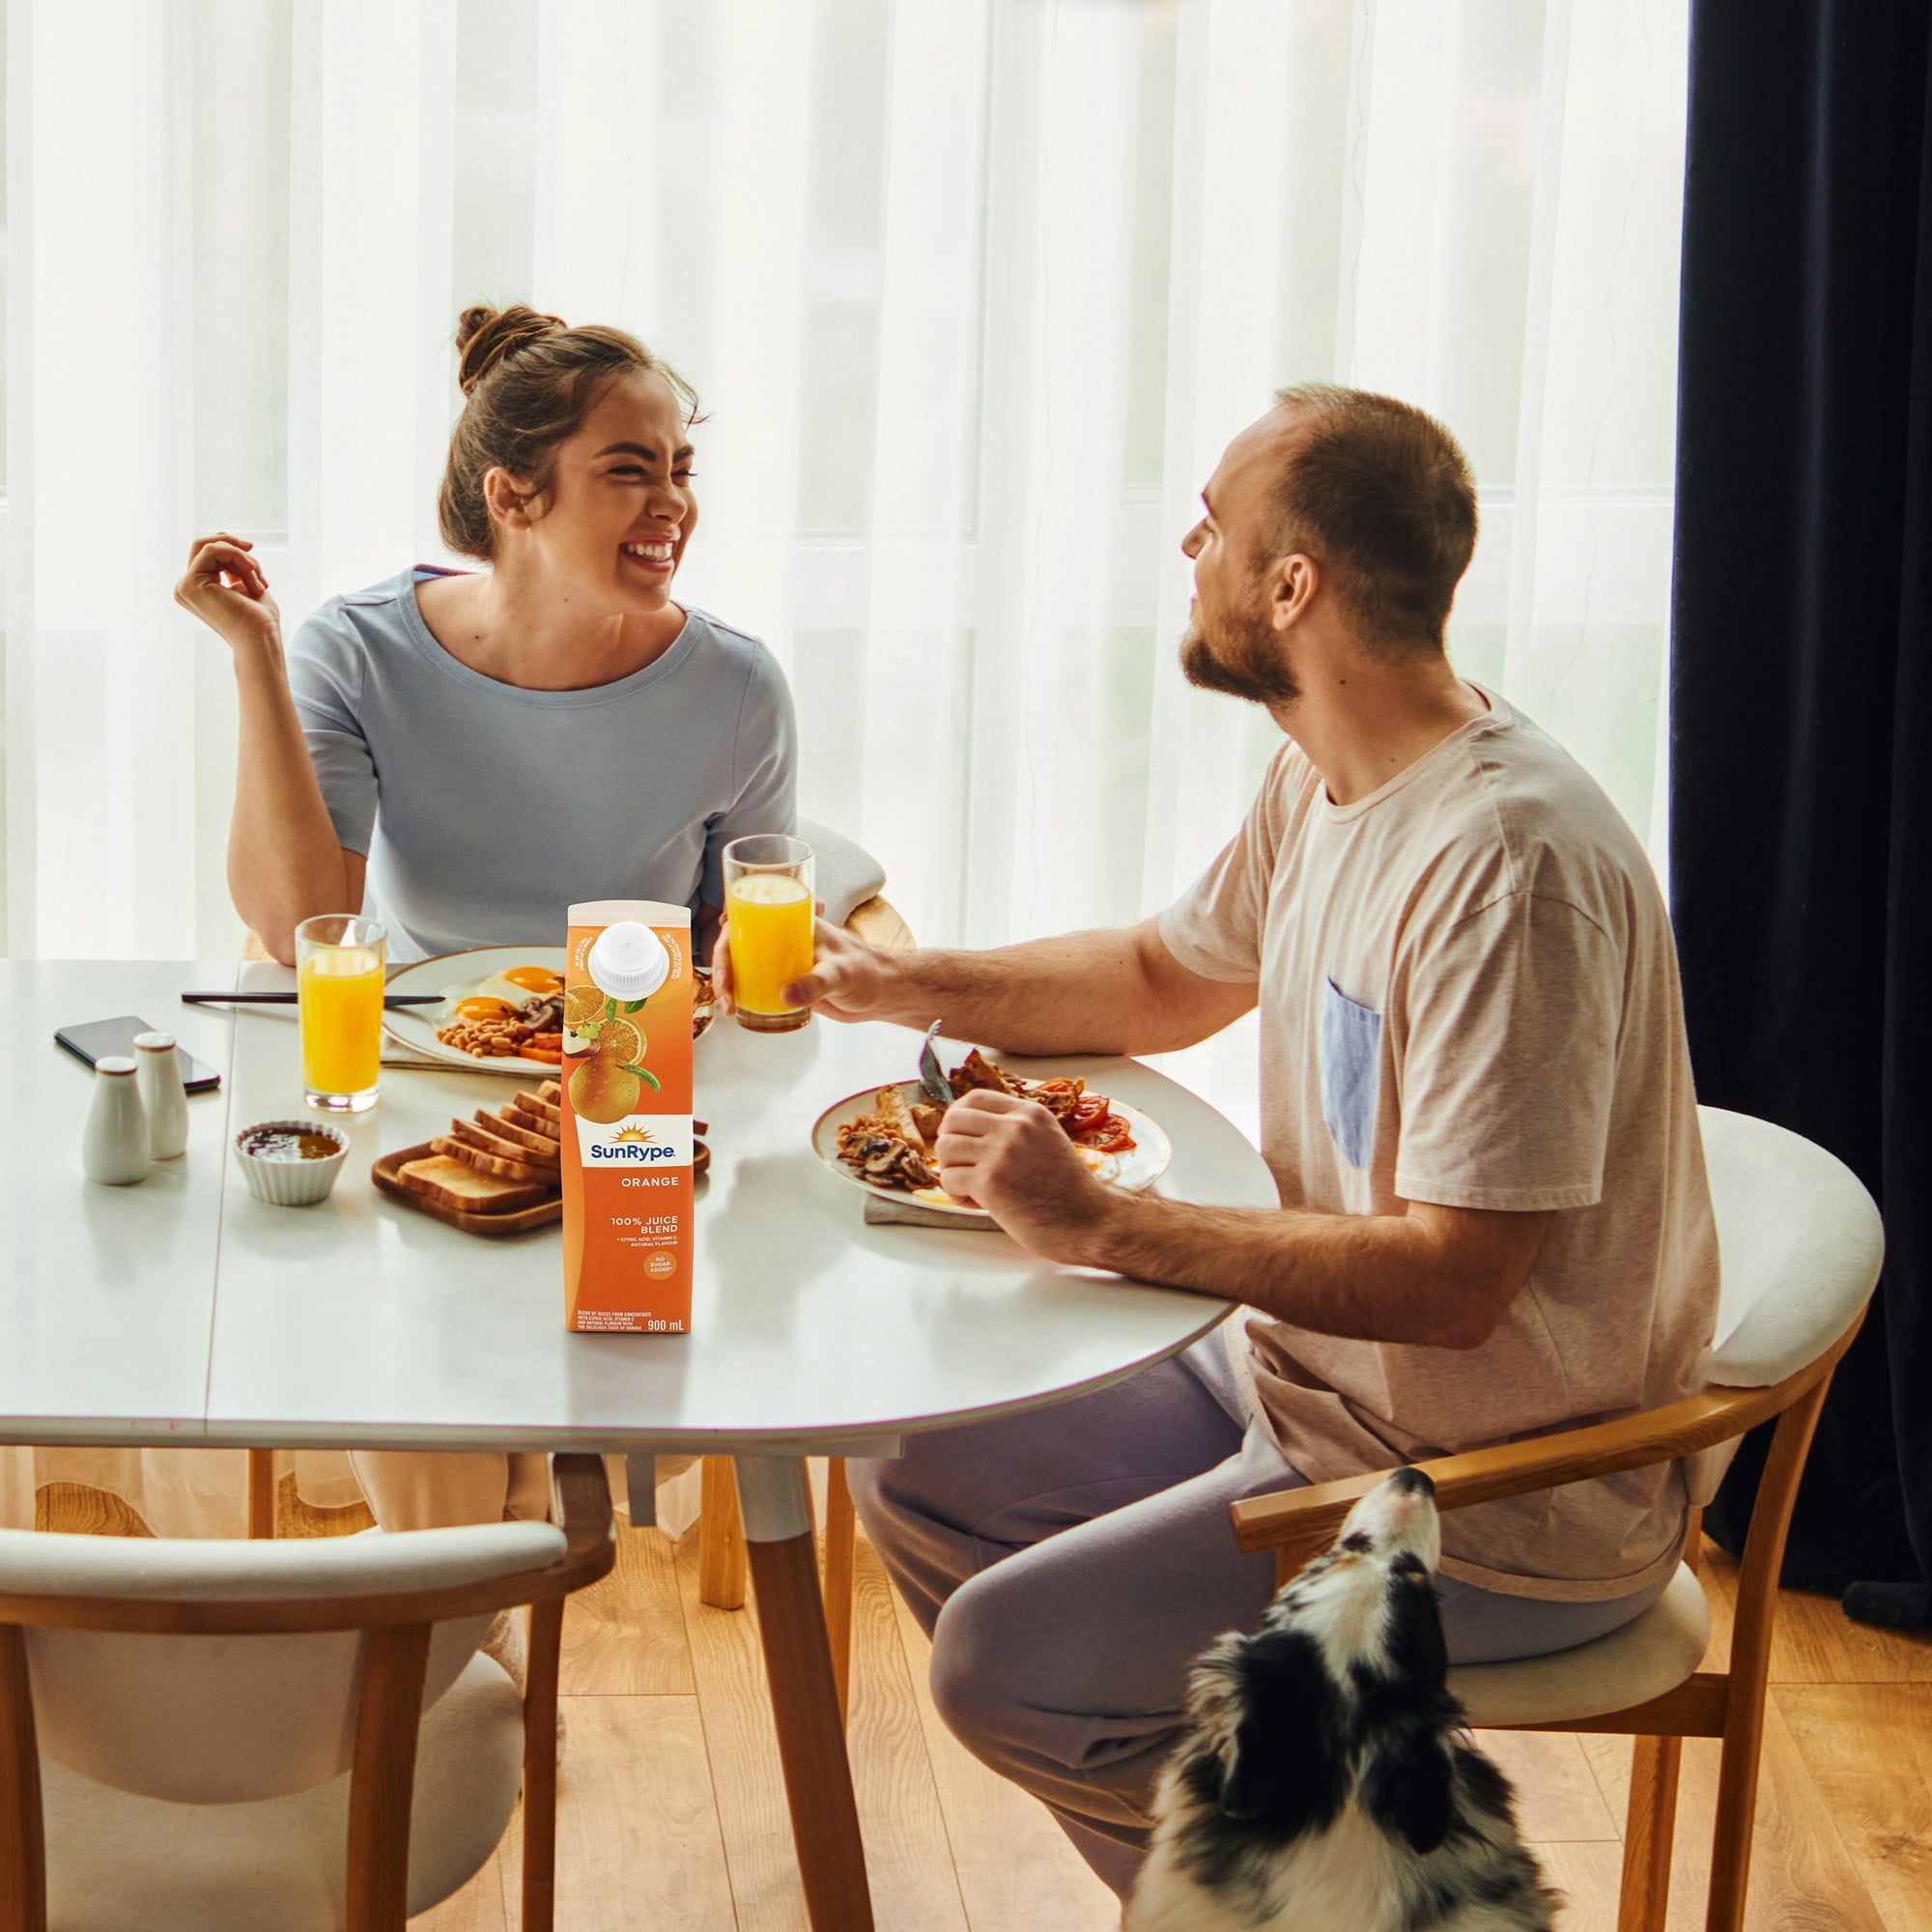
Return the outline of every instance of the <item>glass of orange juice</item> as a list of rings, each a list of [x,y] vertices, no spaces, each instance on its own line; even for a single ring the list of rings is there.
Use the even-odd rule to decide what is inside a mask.
[[[305,1094],[309,1106],[330,1111],[360,1112],[377,1104],[385,979],[385,934],[380,923],[348,915],[323,915],[304,921],[296,927],[298,1003]]]
[[[788,1032],[809,1024],[810,1009],[786,1007],[781,988],[809,974],[813,964],[814,876],[812,848],[803,840],[783,835],[758,835],[732,840],[724,849],[725,907],[736,1015],[739,1025],[757,1033]]]

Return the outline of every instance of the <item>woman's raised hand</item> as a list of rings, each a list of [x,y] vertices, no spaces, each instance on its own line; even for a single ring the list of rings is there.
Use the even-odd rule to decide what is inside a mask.
[[[175,589],[176,602],[205,622],[233,646],[280,643],[279,611],[249,541],[225,532],[217,532],[192,545],[187,569]]]

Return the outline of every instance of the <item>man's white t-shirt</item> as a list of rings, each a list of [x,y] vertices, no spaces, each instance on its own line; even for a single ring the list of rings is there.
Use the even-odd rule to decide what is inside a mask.
[[[1291,742],[1277,755],[1240,834],[1159,923],[1175,958],[1204,978],[1260,986],[1263,1148],[1286,1207],[1339,1213],[1398,1214],[1404,1202],[1554,1213],[1532,1274],[1489,1340],[1471,1351],[1335,1339],[1256,1314],[1248,1324],[1249,1362],[1260,1406],[1287,1460],[1315,1482],[1600,1420],[1675,1401],[1700,1388],[1717,1309],[1719,1267],[1670,928],[1648,859],[1605,794],[1548,734],[1487,691],[1490,707],[1370,796],[1338,808],[1312,764]],[[1491,1590],[1545,1599],[1600,1600],[1634,1593],[1666,1575],[1682,1543],[1686,1493],[1668,1465],[1445,1515],[1443,1571]]]

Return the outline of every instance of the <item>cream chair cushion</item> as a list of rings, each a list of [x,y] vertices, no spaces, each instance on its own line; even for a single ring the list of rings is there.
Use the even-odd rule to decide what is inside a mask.
[[[1702,1106],[1699,1117],[1721,1261],[1720,1301],[1708,1375],[1713,1383],[1737,1387],[1767,1386],[1786,1378],[1821,1354],[1854,1320],[1871,1293],[1883,1255],[1883,1232],[1877,1208],[1862,1185],[1842,1162],[1798,1134],[1752,1117]],[[1736,1438],[1685,1458],[1684,1474],[1690,1500],[1700,1508],[1712,1501],[1739,1445]]]
[[[1793,1132],[1758,1119],[1701,1106],[1699,1116],[1721,1260],[1720,1302],[1709,1379],[1727,1386],[1759,1387],[1781,1381],[1820,1356],[1855,1320],[1872,1293],[1883,1257],[1883,1230],[1876,1206],[1857,1177],[1836,1157]]]
[[[250,1803],[189,1805],[132,1796],[43,1759],[43,1770],[50,1932],[341,1932],[343,1913],[350,1777],[345,1775],[298,1794]],[[512,1817],[522,1777],[522,1701],[499,1664],[478,1655],[426,1716],[420,1731],[412,1823],[409,1909],[414,1915],[455,1892],[487,1861]]]
[[[1586,1719],[1639,1704],[1678,1687],[1699,1667],[1709,1638],[1710,1619],[1705,1594],[1694,1573],[1681,1564],[1658,1601],[1631,1623],[1591,1643],[1531,1659],[1461,1667],[1449,1673],[1448,1689],[1463,1705],[1471,1726],[1497,1728]]]

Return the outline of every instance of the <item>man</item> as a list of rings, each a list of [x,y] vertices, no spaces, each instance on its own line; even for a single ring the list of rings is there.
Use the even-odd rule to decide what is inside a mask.
[[[1552,740],[1500,698],[1459,679],[1443,653],[1443,626],[1475,541],[1475,489],[1461,449],[1431,417],[1391,398],[1316,385],[1288,391],[1225,452],[1183,548],[1195,562],[1195,602],[1181,661],[1193,682],[1265,705],[1286,737],[1241,832],[1177,905],[1131,931],[1088,933],[985,952],[878,953],[820,923],[816,969],[791,994],[833,1019],[946,1020],[948,1033],[1019,1053],[1147,1054],[1190,1045],[1260,1005],[1263,1140],[1281,1208],[1221,1209],[1115,1192],[1094,1180],[1043,1108],[978,1092],[949,1110],[937,1148],[943,1182],[1040,1256],[1244,1302],[1249,1320],[1120,1386],[1042,1412],[909,1439],[903,1460],[853,1465],[859,1512],[895,1581],[934,1639],[933,1690],[950,1723],[978,1755],[1046,1801],[1095,1871],[1124,1895],[1146,1844],[1151,1785],[1179,1720],[1188,1660],[1218,1632],[1254,1625],[1271,1590],[1271,1561],[1236,1553],[1226,1512],[1233,1500],[1671,1402],[1698,1387],[1716,1310],[1718,1264],[1667,918],[1643,852],[1602,791]],[[1452,1659],[1465,1662],[1554,1651],[1617,1629],[1656,1600],[1684,1539],[1685,1493],[1669,1469],[1641,1471],[1445,1517],[1442,1598]]]

